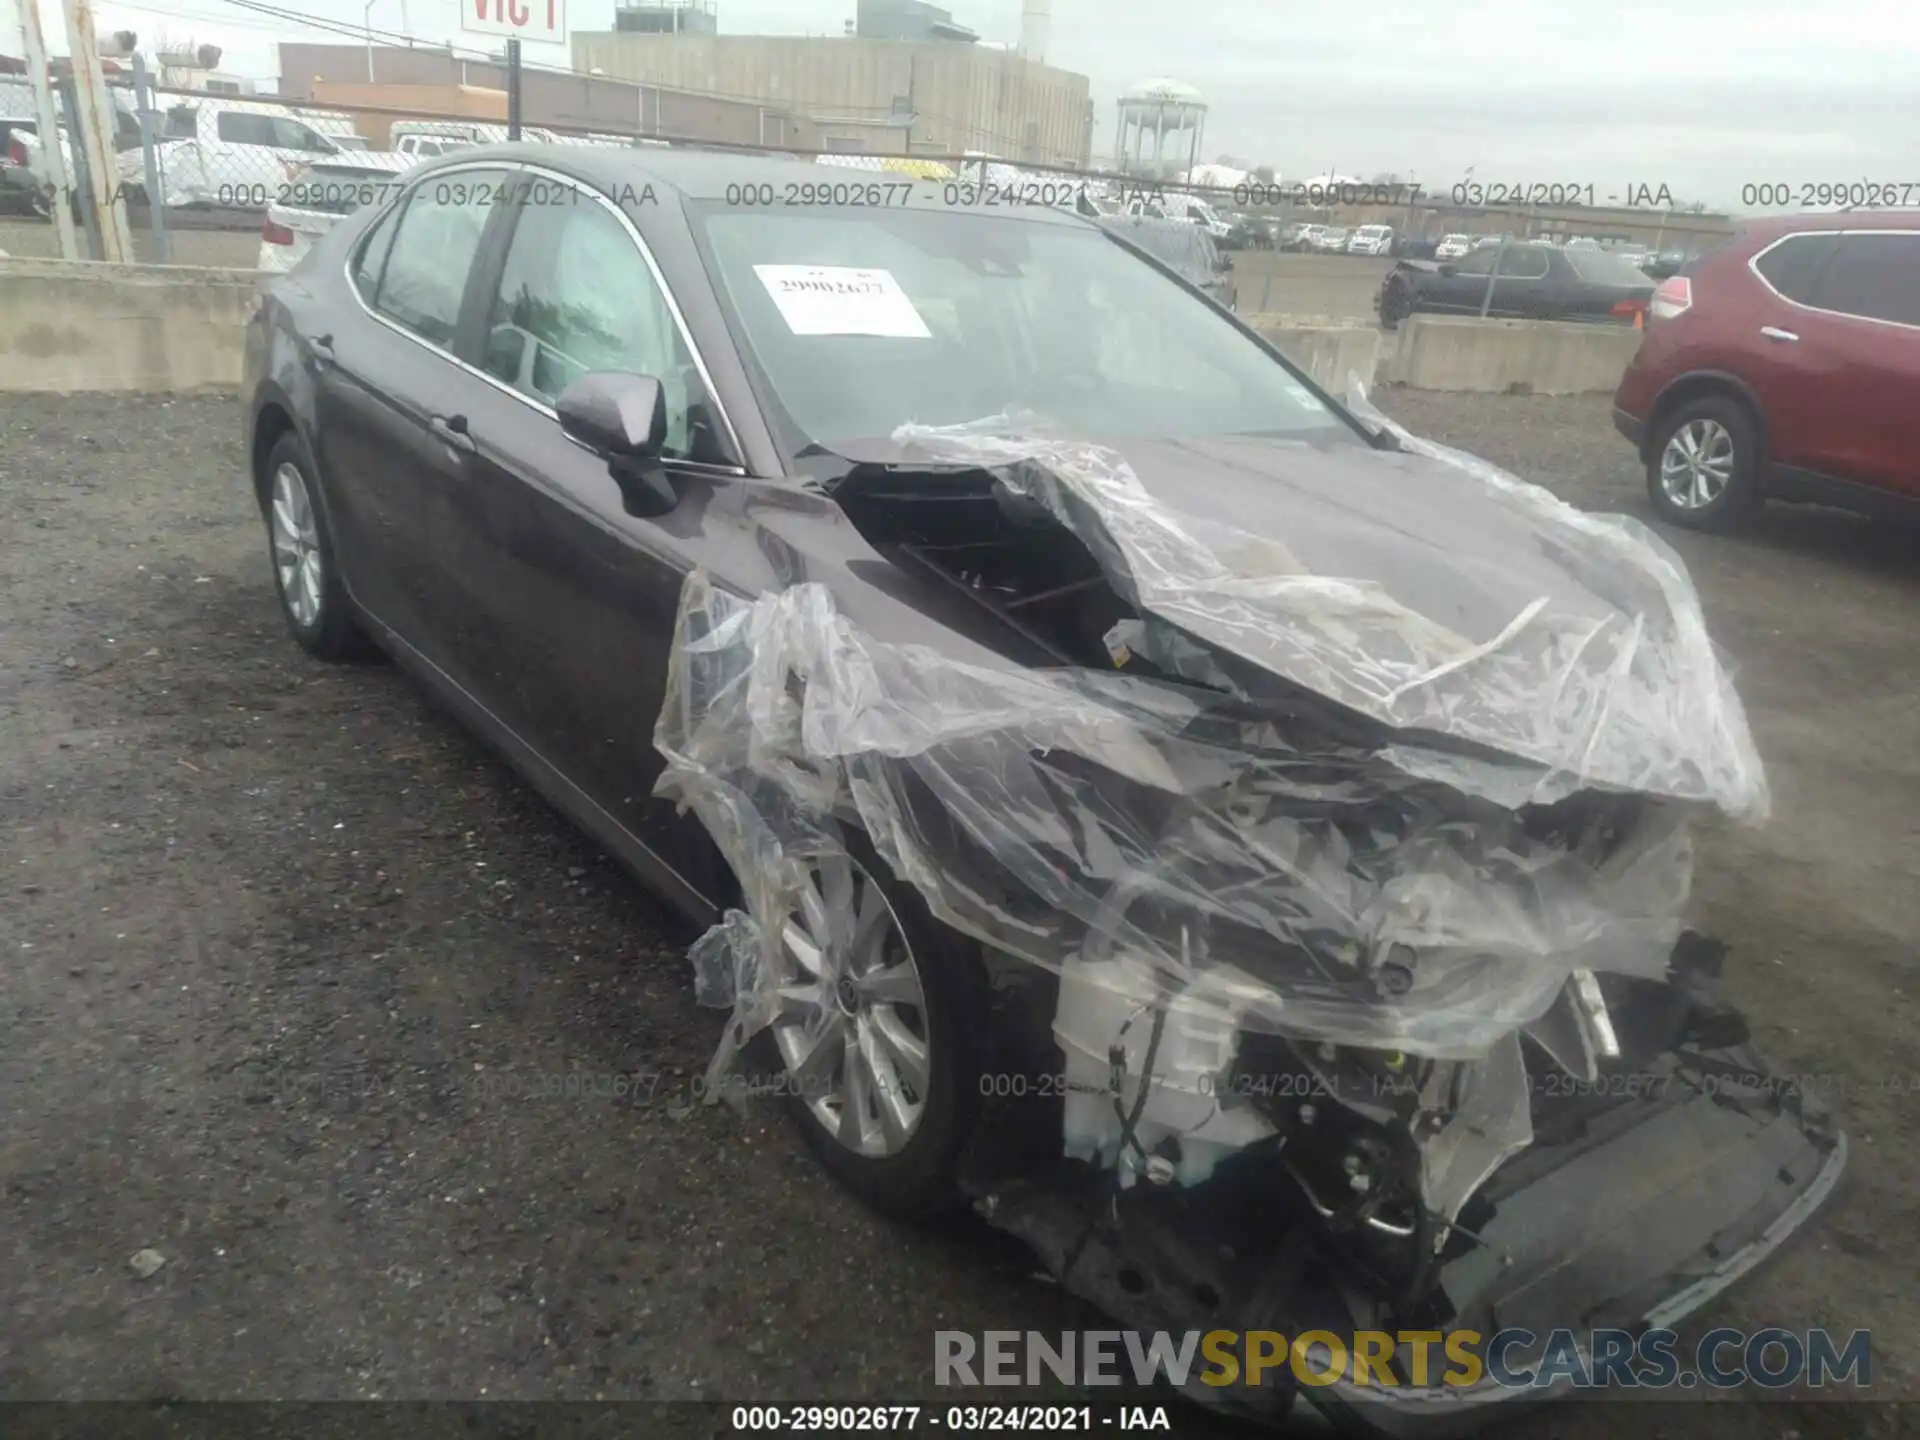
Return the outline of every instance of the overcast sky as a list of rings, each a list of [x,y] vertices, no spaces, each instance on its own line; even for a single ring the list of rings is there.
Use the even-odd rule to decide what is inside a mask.
[[[1677,197],[1737,208],[1744,182],[1874,181],[1920,184],[1920,9],[1910,0],[1429,0],[1377,0],[1350,5],[1288,0],[1054,0],[1050,62],[1091,76],[1097,108],[1095,151],[1111,148],[1115,97],[1143,77],[1169,76],[1199,87],[1211,108],[1205,149],[1271,164],[1284,178],[1391,171],[1448,184],[1472,166],[1475,179],[1594,185],[1597,199],[1637,184],[1668,185]],[[223,45],[226,68],[263,78],[278,73],[273,43],[299,31],[218,0],[98,1],[99,28]],[[854,0],[719,0],[723,33],[840,33]],[[409,33],[428,42],[460,41],[457,0],[373,0],[373,26]],[[1017,39],[1022,0],[954,0],[955,17],[993,41]],[[280,0],[288,8],[358,27],[367,11],[363,0]],[[566,0],[571,30],[610,29],[614,0]],[[1,51],[18,51],[15,0],[0,0]],[[52,48],[65,50],[59,0],[41,0]],[[564,64],[559,48],[533,46],[528,57]]]

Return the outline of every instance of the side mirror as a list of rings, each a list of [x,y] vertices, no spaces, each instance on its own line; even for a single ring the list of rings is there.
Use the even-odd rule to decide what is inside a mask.
[[[664,391],[658,379],[629,372],[584,373],[568,385],[554,402],[562,431],[607,459],[609,472],[620,489],[625,510],[638,518],[653,518],[670,512],[678,503],[678,495],[657,462],[668,433]]]
[[[597,371],[581,375],[564,388],[554,405],[562,430],[601,455],[643,458],[656,455],[665,443],[667,424],[664,389],[656,378],[625,372]]]

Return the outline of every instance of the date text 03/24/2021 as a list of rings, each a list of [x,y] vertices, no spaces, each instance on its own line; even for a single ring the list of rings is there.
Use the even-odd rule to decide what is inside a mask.
[[[730,1429],[732,1434],[827,1435],[945,1433],[967,1435],[994,1433],[1139,1434],[1174,1434],[1169,1407],[1157,1405],[1107,1405],[975,1404],[946,1406],[896,1405],[744,1405],[731,1408]]]

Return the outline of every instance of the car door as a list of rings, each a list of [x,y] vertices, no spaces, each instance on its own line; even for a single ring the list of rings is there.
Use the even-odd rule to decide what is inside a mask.
[[[1839,239],[1834,231],[1788,233],[1765,247],[1749,260],[1751,304],[1734,308],[1722,336],[1716,326],[1715,337],[1726,348],[1703,355],[1700,361],[1733,371],[1749,385],[1758,400],[1766,423],[1768,456],[1772,464],[1830,474],[1833,444],[1827,414],[1836,403],[1845,403],[1836,385],[1826,317],[1812,307],[1817,286]]]
[[[662,762],[653,744],[689,548],[715,544],[702,519],[743,473],[674,306],[635,229],[613,203],[574,182],[534,172],[489,280],[490,301],[467,358],[490,378],[491,401],[465,416],[473,445],[457,486],[429,516],[435,584],[450,597],[447,668],[516,736],[652,853],[650,880],[670,893],[682,885],[706,897],[717,894],[722,865],[703,829],[650,796]],[[653,375],[667,392],[668,431],[663,466],[680,502],[666,515],[630,514],[606,461],[563,433],[553,407],[570,381],[591,370]]]
[[[1769,341],[1773,348],[1793,352],[1803,372],[1817,374],[1820,393],[1808,445],[1808,466],[1826,475],[1920,499],[1920,329],[1920,230],[1886,230],[1840,232],[1815,282],[1807,307],[1793,322],[1794,341]]]
[[[466,284],[499,208],[495,202],[510,172],[499,165],[438,170],[410,186],[351,252],[348,277],[361,309],[308,327],[318,374],[316,445],[343,577],[359,605],[438,664],[441,597],[428,580],[427,504],[461,459],[454,440],[434,428],[434,421],[474,408],[476,379],[452,357],[470,286]]]

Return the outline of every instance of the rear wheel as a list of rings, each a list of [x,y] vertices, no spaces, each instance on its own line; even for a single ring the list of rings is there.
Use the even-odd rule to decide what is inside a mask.
[[[1758,478],[1760,463],[1758,428],[1746,406],[1729,396],[1711,395],[1683,403],[1661,423],[1649,453],[1647,469],[1649,498],[1658,515],[1674,523],[1706,531],[1725,530],[1746,518],[1760,503]]]
[[[1413,312],[1413,299],[1411,291],[1404,281],[1393,279],[1388,282],[1381,299],[1380,315],[1383,326],[1389,329],[1395,328]]]
[[[984,969],[975,947],[935,922],[918,893],[892,879],[862,836],[848,835],[849,854],[822,859],[783,932],[778,961],[781,1008],[773,1027],[773,1041],[789,1076],[791,1105],[808,1143],[841,1182],[881,1209],[908,1216],[934,1215],[959,1203],[955,1172],[979,1109],[986,1006]]]
[[[364,652],[365,641],[356,624],[337,572],[331,538],[317,500],[312,467],[296,434],[289,432],[278,439],[265,465],[263,501],[276,588],[290,632],[303,647],[319,658],[336,661],[350,659]]]

